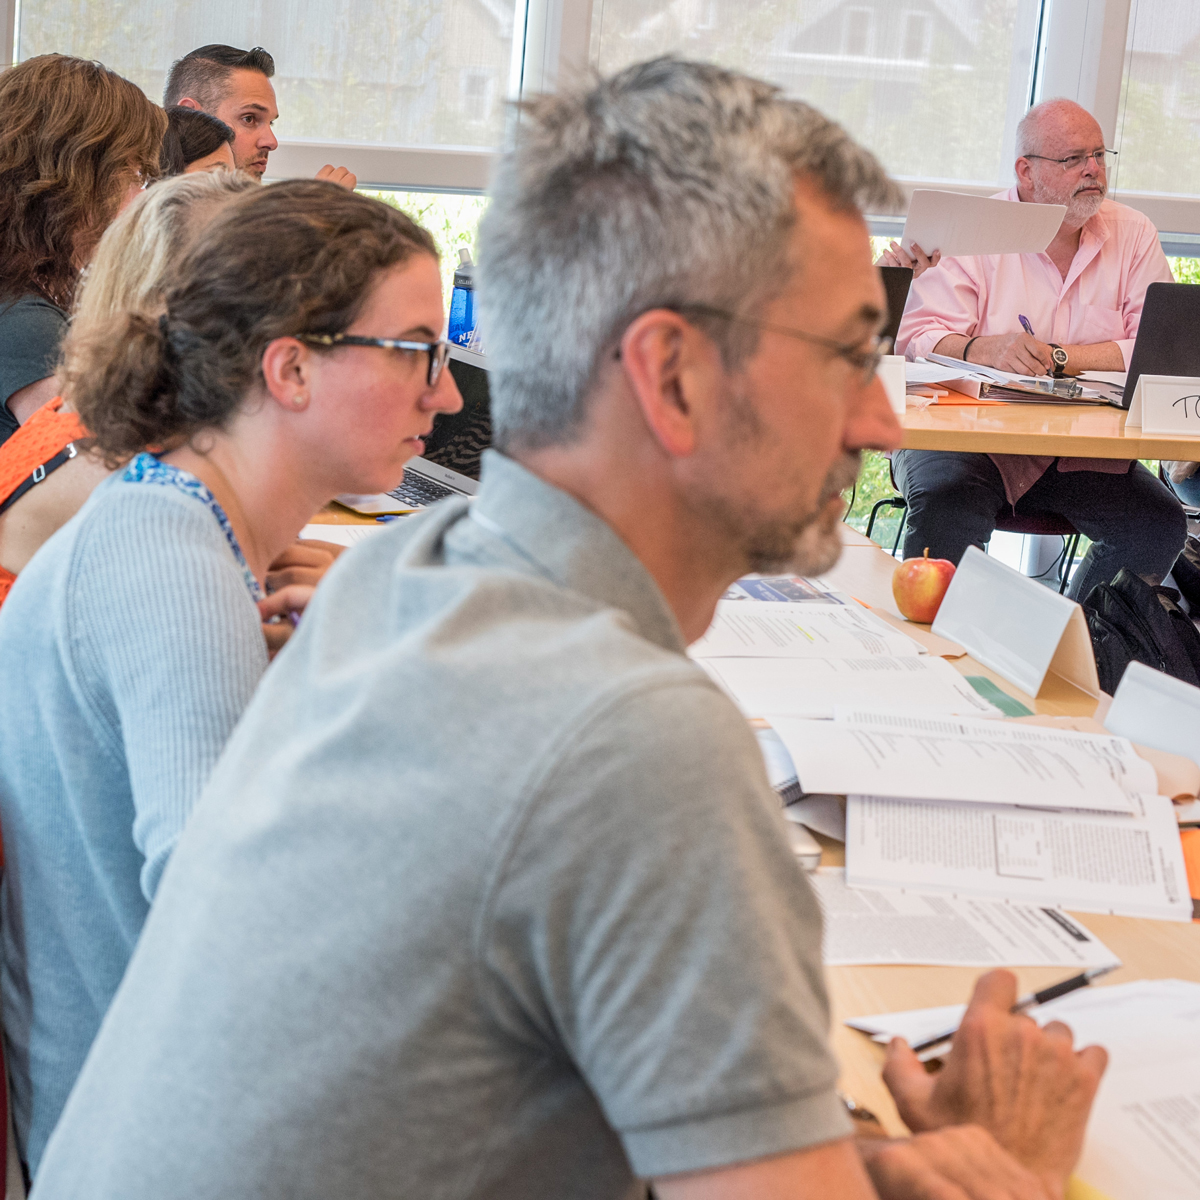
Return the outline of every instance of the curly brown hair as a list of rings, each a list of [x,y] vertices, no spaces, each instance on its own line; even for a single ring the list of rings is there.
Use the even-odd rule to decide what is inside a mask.
[[[150,101],[136,85],[100,64],[57,53],[32,58],[0,73],[0,298],[12,299],[33,291],[65,309],[71,304],[80,269],[118,209],[124,193],[139,173],[147,181],[159,175],[159,154],[167,122],[164,111]]]
[[[326,181],[290,181],[252,190],[227,204],[191,245],[175,270],[176,282],[165,291],[166,315],[160,318],[125,312],[68,341],[60,373],[64,397],[73,404],[107,462],[116,466],[144,448],[175,448],[205,430],[222,428],[263,382],[261,358],[271,340],[303,333],[340,333],[353,323],[379,274],[419,253],[439,257],[431,236],[400,211]]]

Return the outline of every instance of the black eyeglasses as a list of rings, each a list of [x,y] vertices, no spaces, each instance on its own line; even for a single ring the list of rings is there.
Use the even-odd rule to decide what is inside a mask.
[[[767,331],[791,337],[827,348],[859,371],[861,385],[866,386],[873,380],[882,358],[890,353],[892,348],[892,339],[876,335],[870,339],[867,349],[861,343],[853,344],[841,343],[822,337],[757,319],[742,316],[703,304],[686,304],[675,306],[662,306],[682,314],[693,313],[748,325]]]
[[[1105,149],[1099,149],[1089,153],[1071,155],[1061,159],[1031,154],[1025,154],[1020,157],[1056,163],[1061,166],[1065,173],[1070,173],[1081,168],[1086,161],[1091,160],[1101,167],[1106,167],[1106,156],[1111,155],[1116,158],[1118,151]]]
[[[297,334],[296,339],[306,343],[328,347],[341,346],[364,346],[411,352],[424,352],[428,354],[427,387],[435,387],[446,364],[451,346],[445,339],[434,342],[390,339],[343,334]]]

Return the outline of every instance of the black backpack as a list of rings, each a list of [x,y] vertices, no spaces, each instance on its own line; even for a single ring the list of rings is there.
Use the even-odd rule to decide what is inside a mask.
[[[1193,685],[1200,685],[1200,633],[1179,605],[1180,593],[1171,588],[1152,586],[1123,568],[1109,584],[1096,585],[1088,595],[1083,605],[1095,653],[1100,686],[1106,693],[1113,694],[1128,664],[1137,661]]]
[[[1183,597],[1194,612],[1200,615],[1200,540],[1194,535],[1188,535],[1182,551],[1172,569],[1172,575]]]

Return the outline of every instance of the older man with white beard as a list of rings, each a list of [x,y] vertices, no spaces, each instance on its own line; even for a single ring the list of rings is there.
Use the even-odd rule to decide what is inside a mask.
[[[1148,284],[1173,279],[1152,223],[1140,213],[1107,199],[1106,151],[1098,122],[1077,103],[1053,99],[1030,110],[1017,129],[1016,186],[998,196],[1010,201],[1061,204],[1068,208],[1058,233],[1042,254],[949,257],[916,278],[896,347],[911,359],[934,352],[1021,374],[1075,375],[1087,371],[1124,371],[1128,366]],[[1187,535],[1182,510],[1165,486],[1136,462],[905,450],[893,455],[894,475],[908,502],[905,554],[918,556],[924,550],[957,563],[970,544],[983,545],[991,535],[999,513],[1008,506],[1020,514],[1059,514],[1092,539],[1093,545],[1074,578],[1070,595],[1081,599],[1124,567],[1157,584],[1166,576]]]

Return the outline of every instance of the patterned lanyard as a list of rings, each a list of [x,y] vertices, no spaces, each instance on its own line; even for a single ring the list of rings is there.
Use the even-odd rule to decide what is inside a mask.
[[[177,467],[162,462],[150,453],[143,452],[133,458],[120,478],[124,482],[157,484],[173,487],[206,505],[217,521],[238,564],[242,570],[245,583],[252,599],[256,602],[264,598],[265,594],[249,567],[226,514],[207,487],[195,476]]]

